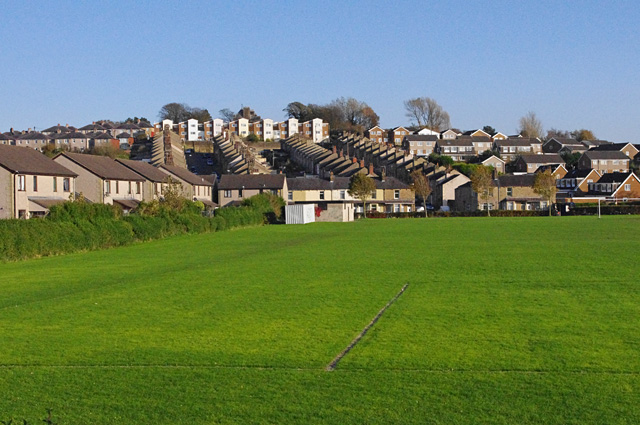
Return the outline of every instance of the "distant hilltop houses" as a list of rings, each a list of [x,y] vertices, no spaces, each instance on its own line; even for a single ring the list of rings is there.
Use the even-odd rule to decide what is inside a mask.
[[[329,138],[329,124],[318,118],[302,122],[294,118],[278,121],[258,116],[248,107],[241,109],[233,121],[225,121],[219,118],[201,122],[196,119],[190,119],[180,122],[165,120],[153,124],[142,120],[136,120],[136,122],[114,123],[106,121],[99,121],[80,127],[76,127],[68,124],[62,125],[58,124],[40,131],[30,128],[23,131],[18,131],[11,128],[8,132],[0,133],[0,144],[29,147],[42,151],[45,146],[49,145],[53,148],[81,152],[107,145],[127,149],[132,145],[135,139],[144,138],[152,138],[167,126],[180,137],[182,142],[211,141],[218,136],[228,139],[235,135],[244,138],[254,134],[258,140],[269,141],[277,141],[298,134],[319,143]]]

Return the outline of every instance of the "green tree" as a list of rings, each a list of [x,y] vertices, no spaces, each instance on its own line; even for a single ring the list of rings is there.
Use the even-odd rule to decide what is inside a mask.
[[[493,127],[489,125],[485,125],[482,130],[490,135],[495,135],[493,134],[497,133],[497,132],[494,127]]]
[[[578,152],[573,153],[565,152],[561,154],[561,155],[566,164],[568,170],[569,169],[575,169],[582,154]]]
[[[549,216],[551,216],[552,203],[555,199],[557,191],[556,180],[555,176],[548,169],[543,172],[537,173],[535,177],[534,182],[533,189],[535,193],[541,195],[548,203]]]
[[[595,140],[596,138],[592,131],[585,129],[580,129],[578,130],[574,130],[571,134],[577,141],[590,140]]]
[[[362,201],[363,205],[363,215],[366,219],[366,203],[369,198],[371,198],[372,194],[376,189],[375,181],[370,177],[363,173],[355,173],[350,179],[348,189],[348,194],[353,197]]]
[[[489,204],[489,199],[493,197],[493,191],[494,185],[491,168],[484,166],[478,166],[470,176],[472,188],[484,202],[483,203]],[[487,206],[487,216],[490,216],[490,210]]]
[[[428,217],[427,207],[426,202],[432,190],[429,180],[424,174],[421,170],[416,169],[411,173],[412,185],[411,183],[412,188],[417,196],[422,199],[425,217]]]

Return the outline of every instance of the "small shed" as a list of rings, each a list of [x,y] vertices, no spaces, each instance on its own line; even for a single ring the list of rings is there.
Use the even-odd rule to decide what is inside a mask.
[[[287,205],[285,208],[285,216],[286,224],[305,224],[315,222],[315,204],[294,204],[292,205]]]

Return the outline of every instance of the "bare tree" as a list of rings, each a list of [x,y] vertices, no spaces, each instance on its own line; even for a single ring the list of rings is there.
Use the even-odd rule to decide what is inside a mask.
[[[235,116],[236,114],[228,108],[224,108],[224,109],[219,110],[218,115],[219,113],[219,117],[229,122],[230,122],[235,120]]]
[[[421,128],[428,128],[435,131],[440,131],[450,127],[450,119],[449,115],[434,99],[427,97],[419,97],[417,98],[408,100],[404,102],[404,105],[407,117],[411,119],[413,123],[417,124]]]
[[[548,169],[543,172],[537,173],[534,180],[533,191],[538,194],[542,196],[548,202],[549,216],[551,216],[551,212],[552,203],[555,199],[557,191],[556,180],[555,176]]]
[[[543,127],[541,122],[536,116],[535,112],[529,111],[526,115],[520,118],[520,125],[518,130],[520,134],[524,137],[534,138],[538,138],[542,137],[543,133]]]
[[[491,168],[484,166],[478,166],[470,176],[472,188],[484,202],[487,206],[487,216],[490,216],[489,202],[489,199],[493,197],[493,191],[494,185]]]
[[[161,120],[167,119],[176,122],[180,122],[185,121],[189,119],[190,109],[188,105],[183,103],[178,103],[174,102],[164,105],[160,110],[158,115]]]
[[[432,189],[428,179],[421,170],[416,169],[411,173],[412,185],[411,185],[417,196],[422,199],[425,217],[428,217],[426,201],[431,193]]]

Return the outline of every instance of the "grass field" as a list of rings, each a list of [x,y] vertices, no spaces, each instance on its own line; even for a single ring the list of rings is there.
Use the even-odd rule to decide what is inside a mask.
[[[640,217],[502,218],[371,220],[356,223],[272,226],[201,235],[189,235],[122,248],[0,265],[0,421],[13,417],[37,422],[50,406],[58,424],[239,424],[243,423],[358,424],[401,423],[434,424],[640,424],[640,286],[638,249]],[[407,282],[410,287],[331,373],[323,369]]]

